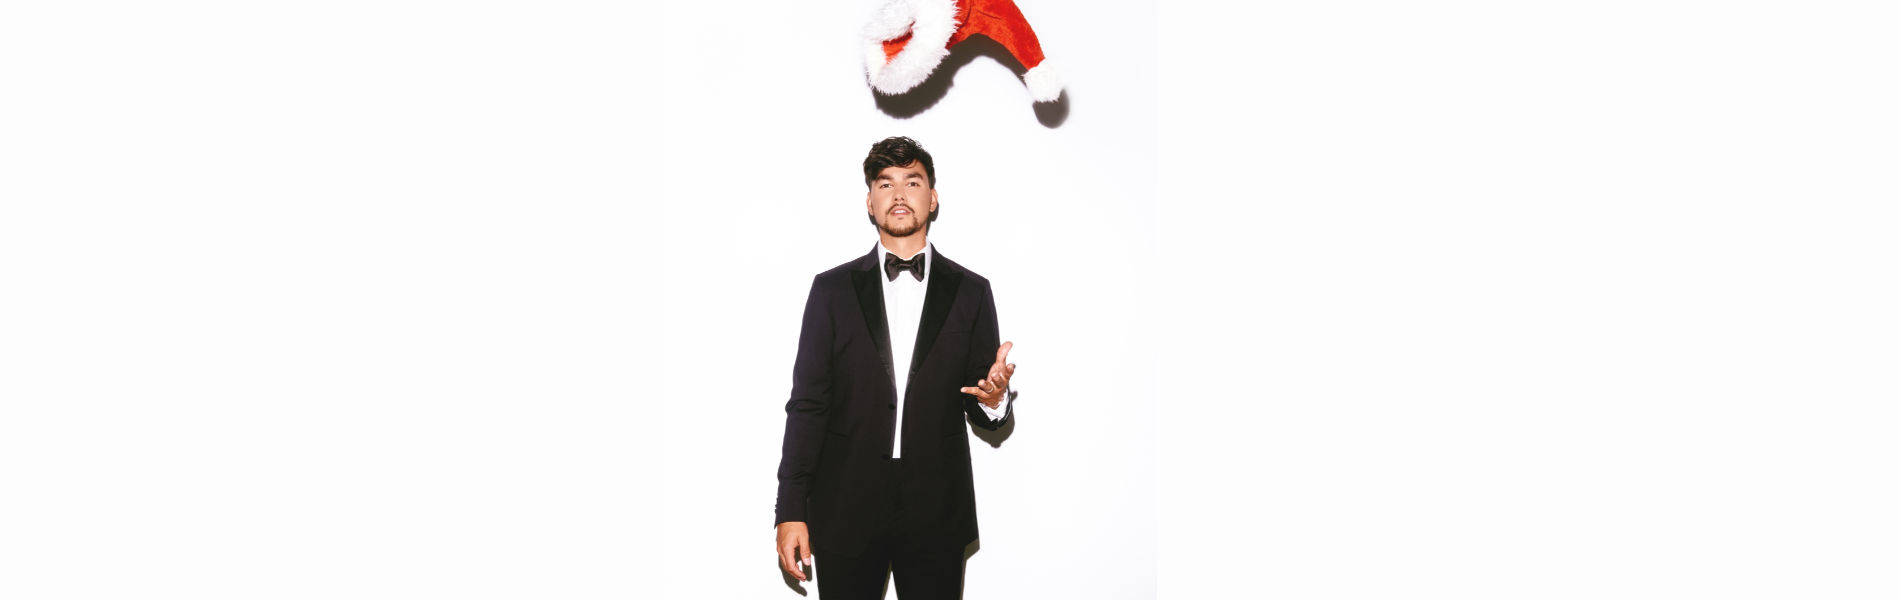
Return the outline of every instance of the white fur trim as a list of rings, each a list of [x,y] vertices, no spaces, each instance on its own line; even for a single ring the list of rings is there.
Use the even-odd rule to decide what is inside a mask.
[[[893,95],[909,91],[924,81],[949,53],[946,44],[959,25],[955,19],[956,0],[890,0],[875,12],[863,30],[864,48],[868,80],[880,92]],[[881,42],[902,37],[907,30],[913,35],[904,48],[887,62]]]
[[[1051,102],[1058,99],[1064,86],[1058,74],[1053,68],[1049,60],[1045,59],[1035,67],[1030,69],[1023,75],[1023,79],[1033,100],[1037,102]]]

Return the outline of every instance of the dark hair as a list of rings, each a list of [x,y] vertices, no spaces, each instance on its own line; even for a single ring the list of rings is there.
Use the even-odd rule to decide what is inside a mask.
[[[876,143],[872,147],[863,164],[865,183],[868,189],[878,175],[886,168],[907,166],[913,163],[921,163],[925,172],[928,188],[933,190],[937,179],[931,155],[914,140],[905,136],[888,137]],[[926,227],[935,221],[939,211],[933,210],[926,219]],[[867,215],[873,224],[877,224],[874,216]]]
[[[933,190],[937,179],[934,170],[934,163],[930,154],[911,138],[899,136],[884,139],[873,145],[863,164],[865,182],[868,188],[884,168],[908,166],[914,162],[921,162],[927,178],[927,186]]]

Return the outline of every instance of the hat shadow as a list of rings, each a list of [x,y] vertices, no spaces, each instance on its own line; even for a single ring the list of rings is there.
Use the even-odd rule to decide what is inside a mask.
[[[948,94],[957,71],[981,57],[987,57],[1006,67],[1020,80],[1027,70],[1002,44],[986,36],[980,34],[973,35],[952,47],[949,54],[925,80],[916,87],[902,94],[888,95],[869,87],[879,110],[895,118],[906,119],[914,117],[935,106]],[[1070,102],[1066,87],[1055,101],[1033,103],[1032,108],[1039,123],[1048,128],[1058,128],[1068,119]]]

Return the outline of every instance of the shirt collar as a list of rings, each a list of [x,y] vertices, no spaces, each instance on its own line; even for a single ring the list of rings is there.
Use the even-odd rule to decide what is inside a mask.
[[[934,252],[932,243],[926,242],[925,248],[920,252],[924,257],[924,271],[926,282],[934,273]],[[875,270],[881,273],[885,254],[898,255],[899,259],[908,260],[914,258],[916,254],[907,257],[884,246],[880,238],[877,244],[879,250],[875,264],[879,265]],[[887,283],[891,281],[887,279]]]

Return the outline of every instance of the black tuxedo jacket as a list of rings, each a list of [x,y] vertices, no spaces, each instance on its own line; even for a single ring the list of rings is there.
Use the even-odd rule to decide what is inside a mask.
[[[882,291],[883,271],[877,247],[870,254],[816,275],[804,311],[779,467],[776,522],[806,521],[814,548],[847,556],[859,556],[865,549],[891,483],[889,461],[897,419],[894,368],[909,369],[901,453],[907,475],[901,487],[905,528],[919,552],[961,548],[978,537],[966,418],[976,426],[995,430],[1014,414],[992,421],[981,409],[975,397],[959,391],[987,376],[1000,342],[990,282],[936,252],[932,260],[911,365],[893,365]]]

